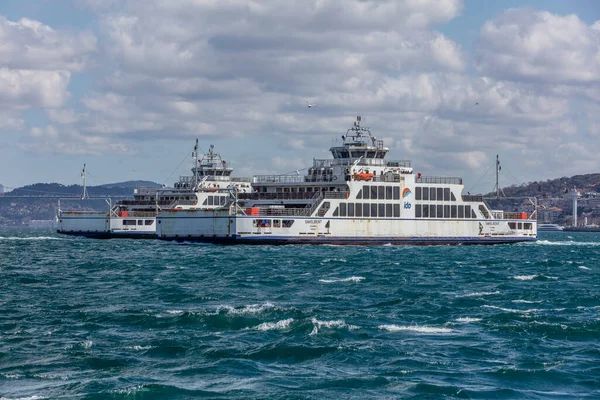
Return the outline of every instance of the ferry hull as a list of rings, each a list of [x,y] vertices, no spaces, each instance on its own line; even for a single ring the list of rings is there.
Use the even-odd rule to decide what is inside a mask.
[[[502,244],[536,241],[537,237],[534,232],[535,222],[531,222],[532,229],[516,231],[509,229],[509,221],[481,221],[477,220],[465,221],[417,221],[409,219],[353,219],[282,217],[254,217],[229,215],[226,209],[220,212],[197,210],[166,211],[157,218],[157,239],[168,240],[228,244],[269,244],[274,245],[297,244],[364,245],[469,245]],[[426,232],[444,232],[444,235],[427,234]]]
[[[156,233],[154,232],[149,233],[139,232],[112,232],[108,231],[104,232],[78,231],[67,231],[57,230],[57,233],[66,235],[98,239],[156,239]]]

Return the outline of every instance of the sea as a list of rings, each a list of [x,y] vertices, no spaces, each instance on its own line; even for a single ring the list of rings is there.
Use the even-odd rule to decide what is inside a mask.
[[[600,398],[600,233],[541,232],[537,243],[484,246],[234,246],[125,239],[101,240],[61,236],[50,230],[0,228],[0,400],[66,399],[437,399],[444,398],[543,399]]]

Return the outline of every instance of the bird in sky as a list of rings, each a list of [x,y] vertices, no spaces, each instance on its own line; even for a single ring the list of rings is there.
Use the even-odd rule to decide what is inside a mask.
[[[309,103],[309,102],[305,100],[306,103],[308,108],[313,108],[311,107],[316,106],[316,103]]]
[[[475,105],[479,105],[478,101],[477,103],[476,101]]]

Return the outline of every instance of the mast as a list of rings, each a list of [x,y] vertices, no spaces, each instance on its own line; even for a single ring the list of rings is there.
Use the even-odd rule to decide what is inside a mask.
[[[82,171],[81,176],[83,180],[83,191],[81,199],[88,199],[89,197],[87,191],[86,177],[87,177],[86,169],[86,165],[85,163]]]
[[[192,153],[192,158],[193,156],[195,160],[194,169],[194,188],[196,188],[198,184],[198,139],[197,137],[195,145],[194,150]]]
[[[499,199],[499,194],[500,190],[499,185],[499,173],[500,169],[501,169],[499,160],[499,156],[497,154],[496,159],[496,198]]]

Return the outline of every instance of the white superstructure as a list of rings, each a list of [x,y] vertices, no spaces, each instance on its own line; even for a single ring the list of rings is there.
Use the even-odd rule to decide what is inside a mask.
[[[273,244],[300,243],[362,244],[487,244],[532,241],[537,239],[535,208],[530,212],[511,213],[489,209],[481,196],[462,195],[463,186],[461,178],[415,176],[410,160],[387,160],[388,148],[371,134],[369,129],[361,126],[361,117],[342,137],[343,144],[329,148],[334,158],[322,160],[315,159],[307,174],[266,175],[254,176],[252,181],[253,193],[239,193],[218,189],[214,194],[220,196],[230,194],[218,207],[208,208],[208,204],[199,204],[186,210],[162,210],[157,219],[157,236],[162,239],[233,243]]]
[[[64,210],[59,206],[58,217],[59,233],[83,236],[111,238],[156,238],[156,216],[164,210],[187,210],[201,207],[206,210],[217,209],[231,200],[233,193],[243,193],[251,191],[250,179],[244,178],[232,178],[231,174],[233,170],[221,156],[214,151],[212,144],[209,150],[203,157],[199,159],[198,146],[198,140],[192,154],[194,165],[192,169],[193,176],[181,176],[172,188],[134,188],[133,200],[121,200],[113,206],[108,205],[109,211],[88,211]]]

